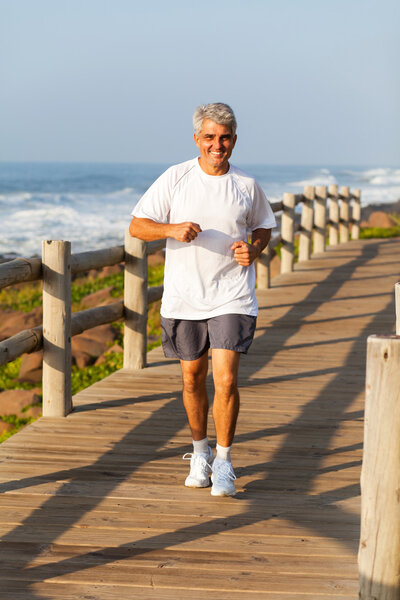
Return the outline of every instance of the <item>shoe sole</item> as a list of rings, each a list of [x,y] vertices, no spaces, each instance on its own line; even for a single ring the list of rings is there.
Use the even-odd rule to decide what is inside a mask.
[[[209,482],[203,485],[194,483],[186,483],[185,481],[185,487],[194,488],[206,488],[210,486],[210,484]]]
[[[224,493],[216,492],[212,490],[211,491],[211,495],[217,497],[231,497],[235,495],[236,495],[237,491],[236,490],[231,493]]]

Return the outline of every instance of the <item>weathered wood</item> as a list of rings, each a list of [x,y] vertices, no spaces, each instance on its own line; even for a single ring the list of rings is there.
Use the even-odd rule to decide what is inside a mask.
[[[66,241],[43,241],[42,245],[43,287],[43,416],[56,417],[66,416],[72,409],[71,382],[71,266],[70,262],[71,254],[71,243]]]
[[[316,188],[315,205],[313,249],[313,253],[321,253],[325,252],[326,246],[326,223],[327,219],[326,215],[327,211],[327,190],[326,186],[317,186]]]
[[[76,312],[72,314],[71,331],[71,335],[74,336],[94,327],[120,320],[124,315],[124,305],[122,300],[120,300],[111,304]]]
[[[147,242],[147,254],[150,255],[154,254],[160,250],[162,250],[166,245],[166,239],[161,239],[163,240],[156,240],[151,242]]]
[[[124,295],[125,317],[124,340],[124,367],[130,369],[143,369],[146,365],[147,333],[147,309],[148,305],[147,294],[148,269],[147,264],[146,243],[130,235],[127,229],[125,237],[125,272]]]
[[[92,269],[99,269],[106,266],[112,266],[120,263],[124,261],[124,248],[123,244],[118,246],[110,247],[97,250],[74,254],[71,257],[71,273],[75,274],[91,270]]]
[[[340,190],[340,210],[339,231],[340,243],[344,243],[349,241],[350,219],[350,194],[348,186],[342,186]]]
[[[360,236],[361,209],[361,189],[357,189],[353,191],[352,214],[352,220],[351,235],[351,239],[358,240]]]
[[[361,479],[362,499],[361,532],[359,554],[360,588],[359,596],[361,600],[370,600],[374,598],[381,600],[397,600],[400,596],[400,529],[399,506],[400,472],[399,464],[400,448],[400,337],[392,336],[370,336],[368,340],[367,363],[364,453]]]
[[[396,322],[396,334],[400,336],[400,282],[399,282],[395,284],[395,292]]]
[[[31,282],[42,278],[42,262],[40,258],[18,258],[13,260],[0,264],[0,289],[15,284],[22,282]]]
[[[0,366],[14,360],[23,354],[26,353],[36,352],[42,348],[42,327],[37,327],[28,330],[24,330],[9,338],[0,342]]]
[[[301,223],[299,246],[299,261],[305,261],[310,259],[311,255],[312,237],[314,213],[314,206],[315,190],[314,186],[305,186],[304,191],[304,199],[302,208]]]
[[[148,304],[152,304],[151,303],[161,299],[163,292],[163,285],[158,285],[160,286],[154,286],[148,287],[147,294],[147,300]]]
[[[277,201],[279,202],[274,202],[270,204],[271,208],[274,213],[277,212],[281,211],[283,207],[283,202],[281,201]]]
[[[328,189],[329,205],[329,246],[336,246],[339,242],[339,208],[338,191],[338,187],[335,183],[331,185],[330,184]]]
[[[283,200],[283,209],[281,221],[282,248],[281,251],[281,273],[288,273],[293,271],[294,263],[294,248],[295,214],[294,207],[295,209],[295,194],[285,193]]]
[[[270,286],[270,279],[271,281],[270,272],[270,246],[268,245],[258,257],[256,263],[256,280],[258,289],[268,289]]]

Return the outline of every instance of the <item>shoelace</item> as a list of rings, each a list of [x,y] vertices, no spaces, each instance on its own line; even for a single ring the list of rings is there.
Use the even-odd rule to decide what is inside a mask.
[[[236,480],[236,477],[234,473],[233,469],[231,465],[232,464],[227,461],[222,461],[215,464],[214,462],[214,468],[213,473],[215,477],[226,477],[233,480]]]
[[[183,460],[189,460],[193,459],[200,462],[201,466],[203,467],[211,473],[212,469],[206,458],[201,454],[200,453],[194,454],[196,453],[185,453],[183,457]]]

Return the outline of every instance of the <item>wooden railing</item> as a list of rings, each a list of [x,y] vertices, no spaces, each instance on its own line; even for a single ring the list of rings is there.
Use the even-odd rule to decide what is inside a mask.
[[[396,325],[396,335],[373,335],[368,337],[367,347],[366,394],[365,407],[364,448],[361,481],[361,531],[358,561],[360,577],[359,596],[360,600],[398,600],[400,596],[400,282],[395,285]]]
[[[162,286],[147,287],[147,256],[165,247],[165,240],[147,243],[132,237],[126,232],[125,245],[71,255],[71,243],[67,241],[42,241],[42,258],[19,258],[0,265],[0,289],[17,283],[43,280],[43,326],[22,331],[0,343],[0,366],[24,354],[43,349],[43,416],[59,417],[67,415],[72,409],[71,382],[71,337],[96,326],[124,319],[124,369],[142,369],[146,364],[147,337],[146,333],[148,305],[162,297]],[[269,288],[271,276],[270,259],[273,248],[281,244],[281,273],[288,273],[294,269],[294,244],[296,231],[299,236],[299,260],[309,260],[312,253],[325,252],[327,235],[331,246],[350,240],[350,225],[352,239],[359,239],[360,217],[360,189],[350,193],[349,187],[342,187],[339,193],[337,184],[328,187],[305,186],[303,194],[285,193],[282,201],[273,203],[272,208],[275,213],[281,213],[281,232],[272,239],[267,248],[258,259],[256,267],[258,289]],[[124,277],[124,299],[108,305],[71,313],[71,279],[74,274],[117,264],[125,262]],[[302,208],[301,212],[296,212],[296,205]]]

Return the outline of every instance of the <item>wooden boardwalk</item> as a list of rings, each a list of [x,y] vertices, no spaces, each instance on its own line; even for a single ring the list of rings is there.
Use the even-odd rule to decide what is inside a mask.
[[[41,419],[0,446],[0,490],[1,568],[0,597],[8,600],[69,599],[77,600],[174,599],[335,600],[358,597],[357,552],[359,532],[359,481],[362,450],[366,335],[394,332],[394,283],[399,280],[400,239],[351,242],[332,249],[306,263],[297,263],[295,273],[274,278],[272,288],[258,294],[260,309],[257,334],[251,352],[241,362],[241,411],[233,454],[238,493],[234,498],[212,498],[208,489],[194,490],[182,486],[189,464],[181,456],[190,449],[190,436],[181,402],[179,365],[163,357],[160,348],[149,353],[150,367],[139,372],[120,371],[74,397],[75,411],[64,419]]]

